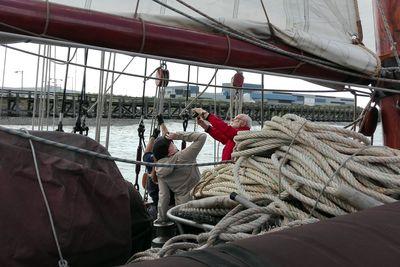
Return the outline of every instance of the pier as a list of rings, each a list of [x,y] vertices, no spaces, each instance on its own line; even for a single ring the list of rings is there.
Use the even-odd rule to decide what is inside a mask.
[[[352,105],[332,106],[323,105],[317,106],[274,104],[264,103],[263,111],[264,113],[264,120],[269,120],[274,116],[281,116],[287,113],[297,114],[298,115],[312,121],[347,122],[353,121],[361,113],[362,108],[358,107],[356,111]],[[151,118],[153,115],[154,98],[145,97],[143,102],[142,97],[120,96],[112,96],[111,114],[112,118],[139,118],[143,115],[146,118]],[[34,100],[35,94],[31,91],[10,90],[3,91],[0,103],[1,116],[16,117],[31,117],[33,114]],[[39,114],[39,103],[42,102],[41,106],[43,107],[45,114],[54,114],[57,118],[61,109],[63,95],[60,91],[56,93],[49,93],[48,97],[41,99],[39,94],[36,95],[36,110],[35,115]],[[225,101],[216,101],[208,99],[199,99],[194,105],[197,107],[201,107],[223,118],[228,118],[229,106],[229,102]],[[165,99],[163,114],[166,119],[180,119],[179,115],[185,107],[186,104],[184,99]],[[79,108],[79,93],[67,93],[65,105],[65,113],[64,117],[77,117]],[[261,102],[256,103],[244,103],[243,108],[243,113],[250,115],[253,120],[261,122]],[[89,108],[96,104],[97,98],[97,94],[87,94],[88,106]],[[107,117],[109,110],[109,96],[105,96],[104,104],[102,117]],[[96,117],[96,106],[88,111],[88,117]],[[354,111],[357,113],[354,117]]]

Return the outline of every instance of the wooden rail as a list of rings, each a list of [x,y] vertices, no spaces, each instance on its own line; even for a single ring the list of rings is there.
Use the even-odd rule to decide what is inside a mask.
[[[264,103],[264,119],[268,120],[275,116],[280,116],[289,113],[293,113],[312,121],[349,122],[353,120],[354,107],[349,105],[339,106],[308,106],[302,105],[272,104]],[[113,118],[140,118],[143,113],[144,118],[149,118],[153,116],[153,107],[154,99],[145,97],[143,106],[141,97],[119,96],[114,96],[112,103],[112,110],[111,114]],[[33,112],[34,94],[32,91],[3,91],[3,97],[0,103],[1,116],[18,117],[31,117]],[[206,99],[199,99],[195,106],[203,108],[218,115],[223,118],[228,118],[229,102],[223,101],[218,101],[214,111],[214,101]],[[179,119],[179,115],[186,105],[184,99],[165,99],[163,114],[166,118]],[[49,96],[49,101],[43,98],[46,115],[48,110],[51,115],[54,111],[57,118],[61,110],[62,98],[62,93],[56,93],[55,98],[53,92]],[[66,99],[65,117],[76,117],[78,113],[79,103],[79,94],[75,93],[68,93]],[[254,121],[261,121],[261,102],[256,103],[244,103],[243,112],[251,116]],[[97,95],[93,94],[88,94],[88,106],[90,107],[96,103]],[[105,99],[102,117],[106,117],[108,113],[109,99]],[[88,117],[96,117],[96,108],[88,112]],[[36,114],[38,114],[40,98],[38,94],[37,97]],[[363,109],[357,108],[357,117]]]

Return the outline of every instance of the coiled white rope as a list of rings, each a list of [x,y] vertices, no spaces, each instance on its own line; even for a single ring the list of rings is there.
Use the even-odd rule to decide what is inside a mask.
[[[356,132],[337,127],[313,123],[295,115],[288,114],[282,117],[275,117],[265,123],[264,129],[257,131],[242,131],[235,137],[236,147],[232,155],[236,160],[236,164],[220,165],[203,172],[201,180],[191,193],[198,199],[173,209],[204,215],[209,209],[209,216],[221,216],[221,211],[231,209],[210,232],[201,234],[196,237],[186,238],[176,237],[168,242],[160,249],[152,249],[134,256],[131,260],[138,261],[171,255],[179,251],[205,248],[221,242],[227,242],[257,234],[267,233],[357,211],[365,208],[392,202],[400,197],[400,151],[386,147],[371,146],[368,138]],[[232,192],[239,192],[244,196],[257,203],[260,207],[244,209],[242,205],[236,206],[222,199]]]

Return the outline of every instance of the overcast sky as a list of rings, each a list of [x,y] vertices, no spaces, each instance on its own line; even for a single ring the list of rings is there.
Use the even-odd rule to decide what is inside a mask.
[[[24,87],[34,87],[36,79],[36,68],[37,58],[16,52],[9,49],[7,53],[7,62],[4,83],[0,74],[0,82],[6,87],[19,87],[21,83],[21,72],[15,73],[15,71],[24,71]],[[359,7],[364,33],[364,41],[365,45],[375,52],[374,32],[371,0],[359,0]],[[295,90],[324,89],[323,87],[308,83],[300,80],[266,76],[265,81],[265,87],[273,89],[291,89]],[[142,79],[129,77],[121,77],[115,84],[114,94],[140,96],[142,93]],[[82,81],[81,82],[82,70],[71,66],[68,81],[68,89],[80,90]],[[187,66],[178,64],[169,64],[171,79],[182,80],[187,80]],[[88,91],[97,93],[99,75],[97,71],[88,70]],[[127,71],[133,73],[142,75],[144,70],[143,65],[144,59],[140,58],[136,58]],[[63,83],[65,66],[58,65],[55,70],[56,74],[55,79],[51,82],[61,86]],[[208,83],[213,73],[213,70],[200,68],[199,82],[204,83]],[[233,71],[220,71],[217,77],[217,83],[229,82],[234,73]],[[245,73],[245,82],[250,83],[260,83],[262,77],[258,74]],[[91,65],[99,66],[99,53],[91,51],[88,64]],[[117,58],[118,64],[115,70],[121,70],[131,58],[119,55]],[[36,53],[39,46],[30,44],[22,44],[17,46]],[[146,90],[146,95],[153,96],[155,89],[154,81],[149,81]],[[1,46],[0,51],[0,66],[1,74],[3,73],[4,53],[5,49]],[[148,70],[152,72],[160,63],[155,60],[149,60]],[[52,52],[57,53],[58,57],[65,56],[65,49],[58,48]],[[191,82],[196,82],[196,70],[193,66],[190,77]],[[337,93],[336,96],[353,97],[348,93]],[[77,56],[81,62],[83,58],[82,50]],[[360,103],[364,104],[369,100],[363,99]],[[210,88],[208,92],[214,92],[214,88]],[[78,0],[70,1],[74,2],[78,3]]]

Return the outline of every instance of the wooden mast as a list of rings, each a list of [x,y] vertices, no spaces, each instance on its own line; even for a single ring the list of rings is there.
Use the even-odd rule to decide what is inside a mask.
[[[383,1],[379,0],[373,0],[374,9],[376,45],[377,55],[382,59],[382,67],[400,67],[398,64],[394,53],[391,47],[395,47],[398,54],[400,54],[400,0],[387,0]],[[378,103],[381,109],[384,143],[385,145],[393,148],[400,149],[400,94],[386,94],[382,95],[378,95],[379,99]],[[387,78],[400,79],[400,70],[387,73]],[[380,84],[385,87],[400,90],[399,84],[387,84]],[[394,42],[392,43],[385,29],[384,19],[386,19],[389,30]],[[382,16],[380,8],[381,7],[385,17]]]

